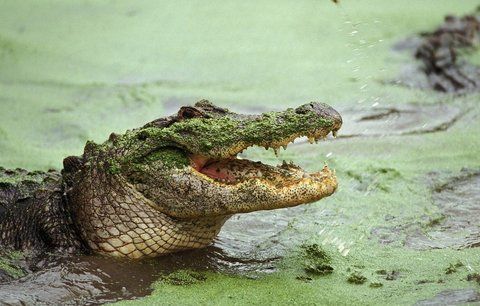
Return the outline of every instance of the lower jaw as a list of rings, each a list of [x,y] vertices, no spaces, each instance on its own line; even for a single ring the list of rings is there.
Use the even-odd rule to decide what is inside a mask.
[[[334,175],[328,167],[324,167],[320,172],[308,173],[299,167],[291,163],[289,164],[285,163],[276,167],[248,160],[238,159],[235,157],[228,159],[214,161],[201,156],[191,156],[192,167],[198,172],[208,177],[216,182],[232,185],[244,182],[248,180],[260,180],[279,187],[286,187],[290,185],[294,185],[300,183],[304,180],[321,181],[325,176]]]

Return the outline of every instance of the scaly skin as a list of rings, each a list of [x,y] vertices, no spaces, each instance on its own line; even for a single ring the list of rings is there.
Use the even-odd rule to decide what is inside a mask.
[[[104,144],[88,142],[81,157],[66,157],[61,175],[56,172],[28,174],[22,171],[24,178],[18,178],[22,170],[0,172],[0,244],[17,249],[60,248],[66,250],[87,250],[111,256],[132,258],[151,257],[182,250],[204,247],[211,243],[226,220],[233,214],[295,206],[315,201],[332,194],[337,186],[336,176],[328,167],[317,173],[306,173],[298,166],[286,164],[276,167],[236,158],[236,154],[253,145],[277,149],[302,136],[306,136],[312,141],[325,137],[331,132],[336,133],[341,126],[342,120],[339,114],[326,104],[310,103],[295,109],[258,115],[240,115],[215,106],[204,100],[191,107],[182,107],[176,115],[156,120],[122,135],[112,134]],[[34,182],[27,186],[28,179]]]
[[[477,67],[459,60],[459,56],[462,52],[461,49],[468,50],[472,50],[478,48],[480,37],[480,16],[478,12],[474,15],[466,15],[462,17],[449,16],[445,17],[445,21],[439,28],[432,32],[427,33],[423,33],[423,40],[416,50],[415,56],[423,62],[423,68],[432,88],[438,91],[445,92],[462,92],[478,90],[480,87],[480,69]]]
[[[54,247],[60,250],[73,251],[80,249],[82,245],[69,214],[63,197],[62,186],[62,177],[60,173],[52,170],[46,173],[38,171],[34,172],[28,172],[22,169],[8,170],[0,167],[0,245],[8,246],[15,249],[23,250],[42,251],[50,247]]]

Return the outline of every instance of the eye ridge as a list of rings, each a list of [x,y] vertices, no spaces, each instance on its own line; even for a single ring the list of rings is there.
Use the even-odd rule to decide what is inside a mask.
[[[137,135],[137,139],[143,141],[147,140],[149,135],[148,134],[146,131],[140,131]]]
[[[204,117],[204,112],[203,112],[197,108],[188,106],[185,106],[181,108],[178,113],[178,119],[191,119],[195,118]]]

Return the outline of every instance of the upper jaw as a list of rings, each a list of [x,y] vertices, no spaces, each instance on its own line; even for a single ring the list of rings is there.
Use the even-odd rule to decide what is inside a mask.
[[[207,178],[219,183],[237,184],[245,181],[260,180],[272,185],[283,187],[302,182],[310,181],[317,183],[327,176],[332,177],[336,183],[335,174],[325,167],[321,172],[307,173],[301,168],[292,164],[285,164],[275,167],[256,162],[245,160],[238,160],[237,155],[249,147],[255,145],[268,149],[273,148],[276,154],[280,147],[287,148],[288,144],[300,137],[307,137],[310,143],[316,142],[320,139],[325,139],[330,133],[335,137],[342,124],[342,119],[338,112],[326,104],[316,103],[304,104],[296,109],[286,113],[283,113],[289,115],[274,119],[280,121],[284,120],[285,129],[290,128],[288,120],[290,115],[297,116],[307,115],[306,119],[313,121],[311,126],[300,123],[301,128],[281,137],[271,136],[277,131],[261,131],[264,135],[255,139],[251,137],[246,137],[225,148],[219,148],[214,155],[210,152],[190,154],[191,166],[197,174],[202,174]],[[264,115],[248,116],[250,121],[265,120]],[[247,123],[244,128],[248,132],[238,131],[248,134],[249,127]],[[276,126],[281,129],[283,125]]]
[[[270,185],[274,185],[278,187],[285,187],[297,184],[302,181],[310,181],[313,183],[317,183],[327,176],[334,177],[335,173],[331,171],[326,167],[318,172],[309,173],[291,162],[289,163],[284,162],[276,167],[253,161],[238,158],[235,154],[224,158],[214,158],[198,154],[192,154],[189,156],[194,173],[198,174],[208,180],[212,180],[216,183],[229,184],[238,184],[252,180],[262,181]],[[316,130],[303,136],[307,136],[311,142],[315,141],[321,138],[325,138],[328,133],[336,131],[332,129],[325,129],[320,131]],[[295,140],[295,134],[279,142],[279,146],[286,147],[289,142]],[[278,148],[275,144],[270,143],[263,146],[266,148],[273,147],[276,153]],[[238,149],[232,152],[239,152]]]
[[[203,153],[199,152],[192,155],[199,156],[203,156],[208,159],[227,159],[232,158],[250,147],[255,146],[264,147],[262,148],[268,149],[272,148],[276,154],[281,147],[286,150],[288,145],[301,137],[307,137],[310,143],[316,143],[320,140],[325,140],[330,133],[334,137],[336,137],[338,131],[341,127],[341,116],[339,121],[335,121],[330,125],[323,127],[316,128],[305,131],[300,131],[292,133],[280,139],[278,138],[273,138],[265,137],[265,139],[247,140],[245,139],[236,141],[231,145],[227,147],[214,149],[208,152]]]
[[[330,133],[335,135],[342,125],[342,119],[338,112],[326,104],[313,102],[294,109],[288,109],[282,112],[270,112],[259,115],[240,115],[233,113],[228,113],[224,116],[212,118],[203,118],[193,121],[181,121],[168,128],[167,139],[181,147],[192,154],[205,156],[215,159],[225,159],[236,155],[251,146],[255,145],[267,148],[279,149],[286,146],[298,137],[307,136],[311,142],[324,138]]]

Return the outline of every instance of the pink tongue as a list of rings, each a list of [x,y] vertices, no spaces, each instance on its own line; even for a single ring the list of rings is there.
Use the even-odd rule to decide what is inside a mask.
[[[219,163],[214,163],[204,167],[200,170],[200,172],[214,179],[220,179],[225,180],[230,182],[234,182],[235,181],[235,177],[228,169],[226,164],[221,162],[217,162]]]
[[[192,166],[198,171],[203,168],[203,167],[208,160],[209,159],[200,155],[192,155],[191,158],[192,162]]]

